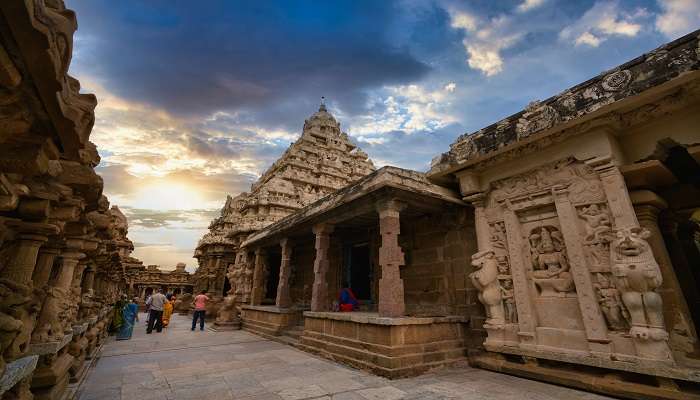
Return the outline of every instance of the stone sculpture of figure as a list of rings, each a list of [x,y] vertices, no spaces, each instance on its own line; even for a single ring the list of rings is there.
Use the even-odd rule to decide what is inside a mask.
[[[253,279],[254,269],[252,265],[244,264],[242,268],[242,274],[241,278],[242,286],[242,298],[244,302],[249,301],[252,290]]]
[[[495,258],[497,258],[498,268],[499,274],[504,275],[509,275],[510,273],[510,267],[508,262],[508,258],[505,256],[499,256]]]
[[[646,240],[651,235],[648,230],[637,227],[617,229],[615,239],[611,245],[611,263],[616,285],[621,294],[622,300],[630,315],[630,335],[636,338],[660,341],[668,339],[668,334],[665,329],[662,311],[662,298],[655,290],[662,285],[662,277],[660,269]]]
[[[531,250],[533,257],[532,261],[534,269],[532,275],[543,296],[553,295],[557,292],[570,292],[574,290],[573,279],[569,270],[569,265],[563,250],[563,239],[559,231],[555,230],[550,231],[547,227],[542,227],[539,232],[531,235],[530,240],[531,246],[535,246]]]
[[[606,237],[611,229],[611,223],[609,215],[603,210],[599,208],[597,204],[591,204],[590,206],[586,207],[579,211],[579,216],[586,221],[585,228],[586,232],[585,243],[591,243],[598,242],[606,240]]]
[[[236,308],[235,295],[230,294],[224,298],[217,313],[216,320],[217,323],[222,323],[233,322],[237,317],[237,312]]]
[[[505,324],[504,311],[501,289],[498,280],[498,273],[497,262],[493,250],[486,250],[472,255],[472,265],[476,270],[469,275],[475,287],[479,292],[478,298],[485,307],[487,316],[485,326],[496,328]]]
[[[493,225],[491,231],[491,236],[490,240],[493,246],[498,248],[505,249],[506,245],[506,234],[504,224],[505,223],[499,222]]]
[[[512,281],[513,280],[507,279],[502,282],[501,292],[504,304],[505,310],[505,318],[507,322],[512,323],[517,323],[517,311],[514,297],[514,293]]]
[[[40,298],[39,293],[24,285],[4,279],[0,280],[0,313],[3,321],[7,321],[7,328],[4,324],[0,328],[0,343],[3,352],[0,356],[4,358],[4,361],[11,361],[21,357],[25,354],[31,339],[31,335],[36,323],[36,318],[40,305]]]
[[[598,301],[605,317],[609,327],[613,330],[621,330],[625,329],[625,324],[623,316],[624,312],[619,292],[612,284],[608,278],[603,273],[597,273],[597,281],[594,285],[598,298]]]
[[[184,293],[176,299],[174,306],[174,311],[175,311],[182,315],[186,315],[189,311],[192,306],[193,298],[192,293]]]
[[[57,341],[63,339],[65,327],[64,314],[64,295],[60,288],[48,287],[43,306],[38,317],[36,327],[32,335],[32,342],[37,343],[41,343],[51,341]]]

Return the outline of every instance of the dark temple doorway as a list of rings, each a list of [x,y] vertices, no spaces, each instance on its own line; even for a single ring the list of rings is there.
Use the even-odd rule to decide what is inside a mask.
[[[272,253],[268,255],[267,260],[266,267],[268,272],[267,276],[265,298],[265,303],[275,303],[277,294],[277,289],[279,281],[279,271],[281,263],[281,253]]]
[[[357,298],[361,300],[367,301],[371,300],[371,291],[372,273],[370,265],[370,256],[369,245],[365,243],[350,245],[346,251],[346,264],[348,267],[345,274],[345,278],[347,282]]]

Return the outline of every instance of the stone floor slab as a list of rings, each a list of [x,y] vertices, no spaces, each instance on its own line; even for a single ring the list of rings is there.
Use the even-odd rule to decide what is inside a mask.
[[[116,341],[110,338],[104,346],[102,355],[90,372],[79,392],[78,400],[131,400],[145,398],[152,400],[371,400],[503,399],[507,400],[530,399],[602,400],[606,397],[539,382],[472,368],[466,365],[438,370],[418,377],[392,381],[341,365],[243,331],[214,332],[209,330],[191,332],[189,317],[174,315],[169,327],[161,333],[145,334],[145,327],[140,324],[136,327],[133,338],[127,341]]]

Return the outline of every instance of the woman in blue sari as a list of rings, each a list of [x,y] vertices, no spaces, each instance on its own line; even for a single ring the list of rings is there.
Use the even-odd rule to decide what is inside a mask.
[[[126,340],[130,339],[132,335],[135,322],[138,321],[138,307],[137,300],[135,297],[131,302],[125,305],[122,310],[122,316],[123,322],[117,334],[116,340]]]

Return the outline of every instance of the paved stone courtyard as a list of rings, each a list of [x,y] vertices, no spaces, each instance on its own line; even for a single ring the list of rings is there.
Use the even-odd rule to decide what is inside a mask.
[[[104,346],[101,357],[87,377],[79,393],[78,400],[120,400],[145,399],[154,400],[207,399],[286,400],[309,399],[360,400],[427,399],[585,399],[589,400],[606,399],[602,396],[464,366],[439,370],[419,377],[392,381],[322,359],[282,344],[262,338],[244,331],[224,332],[199,331],[191,332],[189,317],[175,315],[170,326],[161,333],[145,334],[145,315],[141,314],[132,340],[116,342],[112,337]]]

